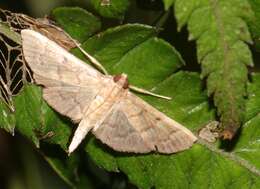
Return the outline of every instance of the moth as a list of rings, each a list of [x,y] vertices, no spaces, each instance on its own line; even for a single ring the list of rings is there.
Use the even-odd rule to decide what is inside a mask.
[[[25,59],[32,71],[36,84],[43,86],[43,97],[48,104],[59,113],[68,117],[74,122],[79,123],[68,149],[69,154],[74,151],[90,131],[100,140],[115,150],[123,152],[146,153],[153,151],[164,153],[173,153],[190,148],[197,139],[192,132],[177,122],[168,117],[129,91],[129,85],[127,75],[123,73],[115,76],[105,75],[79,59],[51,40],[36,31],[26,29],[21,31],[23,52]]]

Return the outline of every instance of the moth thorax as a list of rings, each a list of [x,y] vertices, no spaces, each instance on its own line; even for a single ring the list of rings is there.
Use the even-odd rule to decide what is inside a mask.
[[[124,74],[121,74],[113,76],[113,78],[114,82],[121,86],[125,89],[128,89],[129,83],[128,84],[128,79],[127,75],[123,73]]]

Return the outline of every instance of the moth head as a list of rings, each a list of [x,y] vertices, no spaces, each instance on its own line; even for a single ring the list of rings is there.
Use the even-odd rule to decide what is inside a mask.
[[[128,89],[129,85],[128,80],[128,78],[126,74],[123,73],[118,75],[113,76],[113,78],[114,82],[121,86],[125,89]]]

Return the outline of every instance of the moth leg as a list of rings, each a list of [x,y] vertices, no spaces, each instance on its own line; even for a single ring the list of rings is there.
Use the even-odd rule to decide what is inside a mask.
[[[75,44],[79,49],[86,57],[96,68],[100,70],[103,74],[108,75],[108,72],[106,70],[99,61],[85,51],[78,42],[74,39],[68,34],[66,32],[66,34]]]
[[[85,137],[87,134],[94,126],[90,124],[90,122],[85,119],[83,119],[79,124],[76,130],[72,139],[72,141],[69,146],[68,152],[69,156],[79,145]]]
[[[131,85],[129,85],[129,89],[131,89],[133,91],[144,94],[149,95],[160,98],[168,100],[170,100],[173,98],[166,96],[160,95],[144,89]]]

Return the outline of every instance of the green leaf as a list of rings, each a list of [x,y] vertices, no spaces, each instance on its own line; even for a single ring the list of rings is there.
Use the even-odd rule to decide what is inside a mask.
[[[24,86],[18,95],[13,97],[11,100],[15,107],[15,111],[12,111],[6,106],[2,100],[0,102],[1,118],[0,116],[0,127],[4,129],[13,134],[15,134],[14,129],[18,130],[22,134],[32,140],[37,147],[39,147],[41,139],[45,139],[50,143],[59,144],[65,151],[67,148],[67,143],[69,138],[71,134],[71,130],[68,124],[72,124],[56,118],[60,116],[52,110],[42,99],[41,91],[40,87],[33,86],[28,84]],[[5,25],[0,25],[0,32],[11,40],[21,45],[21,37]]]
[[[15,113],[9,112],[8,116],[9,120],[3,119],[7,122],[2,122],[3,118],[6,118],[6,116],[0,118],[0,125],[3,126],[16,123],[16,127],[15,129],[28,138],[37,146],[35,147],[40,147],[40,140],[44,140],[44,141],[49,143],[59,145],[65,152],[67,149],[67,144],[71,135],[71,122],[63,118],[55,112],[43,101],[41,92],[41,88],[33,85],[29,85],[24,86],[23,89],[18,96],[14,97]],[[78,155],[76,154],[70,157],[67,156],[67,154],[63,152],[62,155],[57,156],[57,150],[53,156],[51,148],[41,148],[45,158],[53,168],[60,176],[65,181],[70,185],[73,186],[78,182],[76,179],[77,176],[75,171],[79,165]],[[1,106],[1,111],[6,111],[5,106]]]
[[[208,94],[214,96],[214,103],[217,107],[222,126],[227,132],[234,134],[244,120],[246,85],[248,79],[247,76],[248,73],[247,66],[252,65],[252,60],[250,51],[248,47],[244,42],[250,43],[251,41],[247,26],[243,18],[248,18],[252,16],[250,6],[246,1],[240,0],[216,1],[194,0],[184,1],[176,0],[175,5],[175,13],[180,29],[184,24],[188,23],[188,29],[190,33],[190,39],[197,39],[197,52],[198,60],[202,65],[202,77],[207,77],[207,82]]]
[[[111,74],[120,74],[122,71],[128,74],[130,83],[148,89],[154,88],[154,84],[162,80],[162,78],[170,76],[175,71],[184,64],[183,61],[178,53],[174,48],[164,41],[155,37],[157,33],[155,28],[150,27],[138,24],[129,24],[122,26],[110,29],[91,38],[81,45],[93,56],[101,62]],[[149,72],[147,72],[152,63],[154,69]],[[147,83],[147,77],[154,81]],[[135,69],[131,68],[139,68],[139,72],[135,72]],[[159,60],[162,64],[157,64]],[[80,56],[84,59],[84,56]]]
[[[94,56],[112,73],[117,73],[126,72],[134,84],[149,88],[155,87],[154,92],[172,97],[174,100],[169,102],[162,99],[146,96],[141,96],[151,104],[174,119],[196,132],[209,121],[214,119],[214,112],[209,110],[207,96],[202,91],[202,86],[198,74],[187,72],[169,73],[165,74],[165,70],[169,70],[168,65],[177,64],[173,70],[178,70],[178,65],[182,65],[182,61],[174,50],[171,51],[175,58],[168,59],[169,55],[169,50],[168,45],[161,41],[153,40],[157,38],[150,34],[148,38],[143,36],[143,30],[139,30],[145,40],[138,40],[139,44],[135,43],[134,48],[129,48],[133,42],[130,42],[132,32],[139,36],[136,28],[141,28],[141,25],[128,25],[110,29],[97,36],[92,37],[84,43],[83,47]],[[254,149],[250,154],[249,158],[238,153],[242,148],[236,147],[233,153],[228,153],[218,149],[214,144],[209,145],[203,141],[201,141],[191,149],[181,153],[170,155],[161,155],[157,154],[139,155],[120,153],[114,152],[99,141],[92,138],[86,146],[86,150],[93,160],[100,166],[110,171],[114,171],[121,170],[128,176],[129,180],[140,188],[151,188],[153,185],[156,188],[195,188],[198,186],[205,188],[211,187],[216,188],[224,188],[229,185],[235,188],[241,186],[248,189],[248,182],[252,181],[252,187],[255,188],[259,187],[259,169],[256,164],[258,156],[255,151],[259,152],[259,145],[256,141],[260,138],[260,133],[254,132],[254,136],[244,138],[241,136],[244,148],[248,144],[254,143]],[[141,79],[144,74],[143,67],[147,70],[150,70],[150,74],[145,75],[145,79]],[[153,45],[158,47],[156,57],[153,57],[154,52]],[[255,127],[253,124],[249,126],[251,133]],[[132,79],[139,75],[138,79]],[[129,33],[125,32],[131,28]],[[154,45],[154,41],[159,42]],[[161,78],[156,81],[155,78]],[[156,69],[156,73],[152,72]],[[144,44],[149,44],[149,47]]]
[[[54,156],[50,154],[44,154],[44,156],[46,160],[61,178],[69,185],[73,187],[75,187],[77,182],[76,181],[77,177],[78,178],[77,172],[78,166],[80,162],[78,154],[73,154],[72,156],[68,156],[64,153],[59,156],[56,155]],[[50,153],[50,149],[49,152],[47,153]],[[48,149],[44,150],[47,151],[47,150]]]
[[[13,97],[11,101],[14,103],[15,110],[12,113],[3,102],[1,97],[0,102],[0,110],[1,114],[0,119],[0,127],[14,134],[14,129],[31,140],[38,148],[40,145],[40,141],[44,141],[49,143],[59,145],[65,152],[67,149],[67,144],[71,135],[71,127],[72,125],[70,121],[61,116],[49,107],[42,98],[41,88],[29,84],[25,84],[19,94],[19,95]],[[73,155],[73,157],[67,158],[67,154],[63,152],[61,157],[58,150],[50,152],[52,148],[43,149],[41,145],[41,151],[44,155],[45,158],[61,177],[71,186],[76,186],[82,183],[87,183],[87,177],[85,173],[82,172],[79,179],[77,173],[77,168],[79,165],[77,154]],[[0,32],[12,40],[21,45],[21,37],[4,25],[0,25]]]
[[[41,108],[42,100],[40,94],[40,88],[33,86],[29,86],[23,88],[19,95],[15,97],[14,101],[15,107],[16,129],[18,129],[20,133],[21,133],[26,136],[38,147],[39,147],[39,140],[36,133],[41,131],[41,118],[43,118],[41,114]]]
[[[174,4],[175,0],[163,0],[164,4],[165,11],[166,10],[167,10]]]
[[[95,153],[88,152],[98,165],[104,167],[108,167],[102,165],[102,161],[105,161],[103,157],[114,154],[115,160],[110,157],[111,164],[117,164],[119,170],[127,174],[130,180],[140,188],[149,188],[154,185],[157,188],[198,188],[206,188],[210,187],[215,188],[223,188],[231,184],[232,188],[237,188],[241,185],[242,188],[258,188],[260,185],[259,179],[260,175],[259,158],[260,145],[258,141],[260,137],[260,133],[256,131],[260,121],[252,123],[251,121],[246,124],[237,144],[234,152],[228,153],[218,149],[218,147],[213,145],[206,145],[202,140],[201,145],[196,145],[191,149],[181,153],[170,155],[161,155],[157,154],[145,155],[135,155],[119,153],[112,153],[103,145],[97,140],[95,145],[99,152],[97,157]],[[214,116],[208,112],[206,95],[201,96],[201,86],[198,74],[193,74],[185,72],[179,72],[173,76],[171,80],[161,89],[172,91],[168,88],[170,83],[174,89],[173,97],[179,96],[179,98],[175,99],[176,103],[172,104],[164,105],[160,103],[156,107],[164,106],[169,109],[168,115],[175,114],[173,118],[179,121],[188,127],[196,131]],[[162,92],[163,90],[159,89],[155,92]],[[256,82],[260,83],[260,76]],[[103,149],[103,156],[99,149]],[[247,184],[252,181],[252,186]],[[258,103],[258,110],[260,107],[260,103]],[[247,107],[250,109],[253,107]],[[178,114],[182,110],[184,111]]]
[[[255,47],[259,52],[260,48],[260,24],[259,26],[260,18],[260,1],[252,0],[248,0],[248,1],[251,5],[252,9],[254,12],[254,17],[253,19],[249,19],[248,22],[249,28],[252,35],[252,40],[253,38],[255,45]]]
[[[59,145],[65,152],[67,149],[67,144],[71,135],[71,123],[64,119],[50,108],[42,99],[41,88],[31,85],[25,85],[23,89],[18,96],[14,97],[15,113],[9,112],[11,113],[7,115],[13,119],[7,121],[11,122],[11,123],[15,121],[16,125],[16,130],[27,137],[38,147],[40,146],[40,140],[44,140],[44,141],[49,143]],[[68,158],[66,153],[64,153],[58,158],[51,154],[51,148],[45,149],[47,150],[41,149],[44,153],[45,158],[59,175],[70,185],[75,185],[76,182],[74,173],[80,162],[75,160],[76,155],[72,157]],[[0,122],[1,125],[5,123]],[[5,111],[2,108],[1,111]],[[3,119],[1,117],[0,121]]]
[[[21,38],[18,34],[14,32],[5,24],[0,22],[0,33],[1,33],[6,36],[10,39],[19,44],[21,44]]]
[[[145,99],[157,108],[194,131],[196,131],[210,120],[213,119],[213,112],[209,112],[208,107],[206,94],[202,95],[201,90],[201,85],[200,80],[197,74],[186,72],[179,72],[171,76],[165,80],[157,84],[157,88],[155,92],[173,97],[174,100],[170,102],[160,99],[155,99],[152,97],[146,97]],[[167,188],[165,184],[173,187],[176,180],[180,180],[182,182],[184,176],[180,177],[174,177],[173,172],[179,172],[177,174],[184,170],[177,170],[172,167],[167,168],[175,162],[168,161],[164,164],[165,161],[169,158],[173,159],[177,155],[166,156],[157,154],[145,155],[139,155],[111,153],[107,148],[98,141],[96,141],[95,146],[99,151],[98,155],[94,153],[94,150],[90,151],[88,150],[89,146],[87,146],[87,150],[93,160],[101,167],[106,167],[101,162],[105,161],[103,157],[114,154],[115,158],[110,160],[110,164],[117,164],[119,170],[122,171],[129,176],[127,177],[140,188],[149,188],[154,185],[159,188]],[[187,163],[187,159],[178,160],[184,164]],[[162,173],[164,173],[168,175],[168,178],[163,178]],[[101,154],[100,149],[103,149],[103,155]],[[153,167],[157,164],[162,165],[160,166]],[[135,71],[138,72],[138,66]],[[188,170],[184,171],[188,173]],[[149,78],[147,78],[148,82]]]
[[[65,151],[66,149],[68,140],[71,134],[71,130],[68,124],[72,124],[65,121],[59,120],[59,115],[52,110],[44,101],[41,96],[42,96],[40,87],[38,87],[31,85],[26,85],[20,93],[19,95],[14,98],[15,108],[16,129],[21,133],[33,141],[36,146],[39,147],[39,139],[45,139],[52,143],[59,144]]]
[[[57,8],[52,11],[52,15],[55,19],[56,22],[60,25],[64,26],[64,28],[63,28],[66,32],[71,33],[72,37],[80,42],[82,42],[95,33],[100,30],[101,26],[101,23],[98,18],[93,15],[87,11],[81,8],[75,7],[61,7]]]
[[[260,159],[260,142],[259,144],[260,132],[259,128],[260,120],[260,100],[259,102],[260,97],[260,93],[259,89],[260,85],[260,74],[258,73],[253,73],[252,76],[252,83],[248,83],[248,88],[249,98],[246,103],[246,121],[243,127],[242,128],[242,132],[236,145],[235,152],[236,154],[245,159],[246,159],[258,169],[258,173],[259,173],[260,167],[260,162],[256,160]]]
[[[260,134],[257,129],[259,122],[259,110],[256,117],[250,120],[246,123],[243,131],[240,136],[239,140],[233,152],[228,153],[218,149],[218,147],[213,145],[208,145],[201,141],[199,142],[203,145],[195,145],[192,149],[181,153],[170,155],[160,155],[156,154],[146,155],[130,155],[114,153],[116,160],[110,164],[117,163],[118,169],[127,174],[130,180],[140,188],[149,188],[154,185],[157,188],[198,188],[206,188],[210,187],[215,188],[224,188],[231,184],[232,188],[257,188],[260,186],[259,178],[260,176],[260,165],[258,160],[260,153],[260,145],[258,141],[260,138]],[[164,106],[170,107],[173,112],[184,111],[178,115],[176,112],[174,118],[186,126],[196,131],[206,122],[212,118],[208,111],[206,97],[202,98],[200,92],[200,84],[199,75],[182,72],[178,72],[169,83],[173,84],[172,88],[176,88],[174,92],[180,97],[174,100],[178,103],[173,105],[169,104]],[[104,145],[104,156],[99,153],[98,158],[95,153],[90,153],[91,157],[95,160],[97,164],[104,167],[100,162],[105,161],[101,159],[108,153]],[[260,78],[258,74],[258,80],[254,83],[260,83]],[[249,112],[255,105],[252,107],[248,107]],[[99,148],[103,147],[99,142]],[[258,103],[258,109],[260,108],[260,103]],[[251,185],[247,184],[252,181]],[[159,109],[159,106],[154,105]],[[155,92],[161,92],[159,90]],[[258,99],[260,96],[256,96]],[[194,104],[192,107],[192,101]]]
[[[250,81],[247,86],[248,90],[248,99],[246,104],[247,109],[246,110],[246,120],[249,120],[255,117],[260,111],[260,106],[259,108],[260,100],[260,80],[260,75],[257,73],[252,73],[252,84]]]
[[[6,130],[8,132],[12,134],[14,134],[14,130],[16,122],[15,119],[15,117],[10,110],[6,105],[6,103],[5,105],[1,99],[0,100],[0,128],[2,128]]]
[[[123,18],[126,11],[129,5],[129,0],[91,0],[90,2],[94,8],[101,16],[109,18],[114,18],[121,19]]]
[[[59,145],[64,151],[67,151],[67,145],[72,133],[71,123],[70,121],[63,118],[46,104],[47,103],[43,103],[41,109],[43,113],[44,120],[42,121],[42,125],[43,125],[41,138],[46,142]]]
[[[92,137],[88,143],[86,145],[85,150],[90,154],[94,154],[93,158],[95,159],[96,164],[102,167],[108,171],[112,171],[117,172],[118,170],[117,164],[116,162],[116,158],[111,154],[111,150],[107,149],[100,147],[100,146],[99,142]],[[104,150],[108,152],[106,153],[104,153]]]

